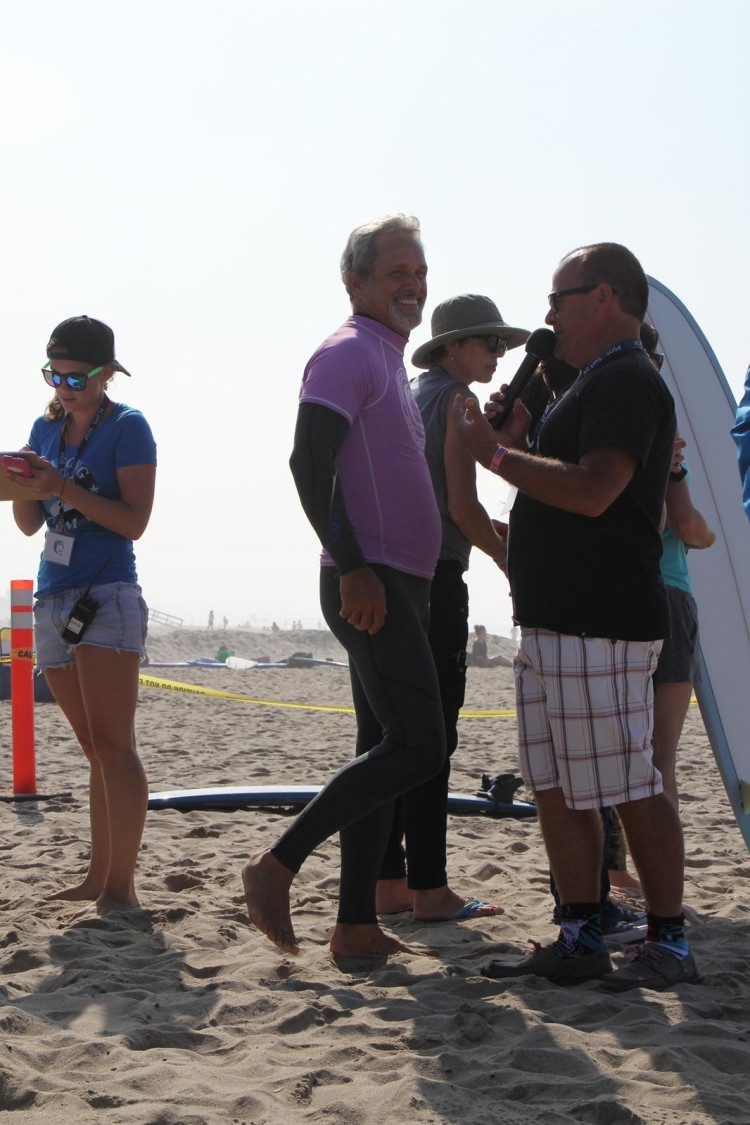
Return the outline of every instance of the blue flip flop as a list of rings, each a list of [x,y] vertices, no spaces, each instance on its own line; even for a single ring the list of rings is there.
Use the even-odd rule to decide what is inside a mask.
[[[466,902],[452,915],[445,917],[425,919],[419,919],[420,924],[431,924],[452,921],[462,921],[480,917],[496,917],[503,913],[502,910],[491,907],[482,900],[474,898]]]
[[[495,914],[483,914],[480,912],[490,909],[482,900],[476,899],[472,899],[467,902],[447,920],[452,920],[461,921],[471,919],[475,917],[489,917],[498,916]]]

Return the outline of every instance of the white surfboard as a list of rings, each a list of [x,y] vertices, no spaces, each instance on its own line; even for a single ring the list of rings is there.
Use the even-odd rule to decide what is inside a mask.
[[[729,432],[734,423],[736,402],[713,351],[697,323],[679,299],[661,283],[649,277],[650,292],[648,318],[659,332],[660,348],[666,358],[661,372],[675,400],[679,431],[687,443],[685,454],[691,473],[691,495],[718,538],[710,549],[690,552],[688,558],[692,585],[699,611],[703,682],[695,687],[700,710],[728,797],[746,844],[750,851],[750,731],[748,727],[748,699],[750,695],[750,525],[744,511],[735,444]]]

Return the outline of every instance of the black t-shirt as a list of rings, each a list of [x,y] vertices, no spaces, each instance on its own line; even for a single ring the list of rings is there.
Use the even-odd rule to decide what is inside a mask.
[[[564,633],[627,640],[654,640],[668,635],[668,606],[659,567],[661,552],[660,521],[675,437],[674,403],[666,386],[643,351],[637,348],[614,356],[579,378],[555,405],[539,432],[539,455],[575,464],[593,449],[613,448],[625,451],[637,460],[636,473],[623,492],[604,513],[595,518],[569,513],[518,493],[510,517],[508,567],[516,624]]]

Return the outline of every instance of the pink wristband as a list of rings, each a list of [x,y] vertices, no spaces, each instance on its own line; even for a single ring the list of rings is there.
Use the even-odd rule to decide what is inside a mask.
[[[508,451],[505,447],[498,445],[489,465],[489,470],[495,474],[499,474],[499,468],[502,461]]]

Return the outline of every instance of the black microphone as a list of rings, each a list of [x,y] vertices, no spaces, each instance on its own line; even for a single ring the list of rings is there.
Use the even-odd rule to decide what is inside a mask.
[[[519,397],[537,368],[540,361],[550,358],[555,350],[557,339],[554,332],[546,328],[540,328],[531,333],[526,342],[525,349],[527,354],[510,382],[502,409],[490,419],[490,424],[494,430],[499,430],[509,416],[515,400]]]

